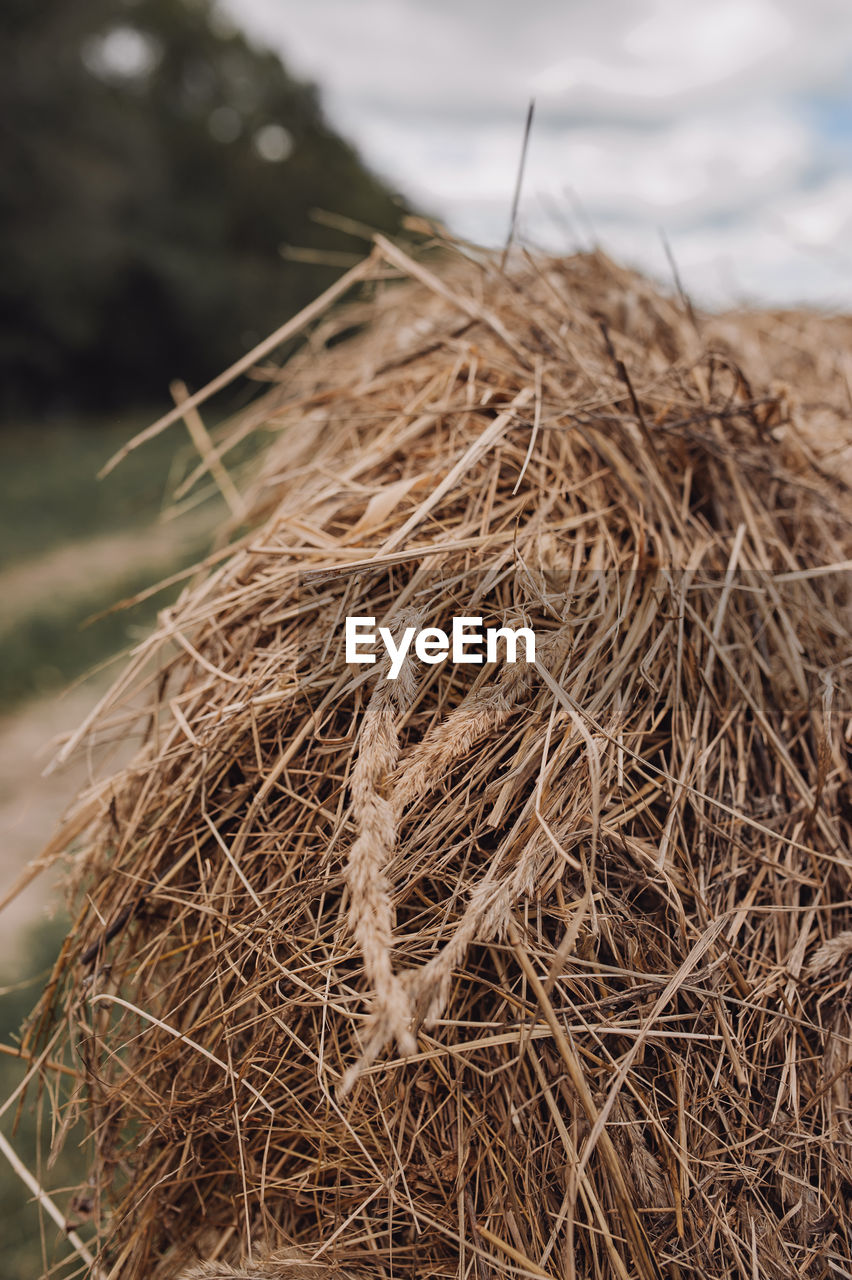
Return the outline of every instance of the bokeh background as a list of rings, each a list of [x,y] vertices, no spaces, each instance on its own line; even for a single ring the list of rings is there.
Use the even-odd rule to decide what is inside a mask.
[[[381,0],[3,0],[0,17],[0,461],[0,897],[38,850],[94,762],[42,777],[52,741],[80,721],[112,676],[115,662],[169,600],[168,589],[116,614],[109,607],[189,565],[208,548],[225,509],[212,486],[184,484],[198,454],[181,425],[137,452],[103,482],[96,473],[120,444],[169,406],[173,379],[195,389],[296,311],[363,255],[373,230],[405,234],[411,212],[442,220],[457,235],[498,247],[506,238],[528,102],[536,102],[518,231],[531,244],[562,253],[600,246],[671,285],[670,249],[687,290],[702,305],[812,306],[848,312],[852,284],[852,4],[840,0]],[[0,940],[0,1045],[10,1046],[66,925],[49,873],[4,911]],[[0,1158],[0,1273],[9,1280],[32,1280],[65,1255],[62,1240]],[[58,1193],[82,1168],[47,1168],[48,1138],[12,1105],[0,1118],[3,1134]],[[204,411],[211,430],[253,392],[243,385]],[[19,1083],[21,1063],[0,1054],[0,1096]],[[251,461],[249,449],[228,459],[236,477]]]

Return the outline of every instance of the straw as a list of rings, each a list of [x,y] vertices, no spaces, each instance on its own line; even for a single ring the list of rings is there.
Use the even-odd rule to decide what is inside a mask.
[[[83,799],[41,863],[73,850],[74,925],[21,1049],[45,1076],[42,1104],[83,1116],[97,1209],[87,1247],[106,1276],[129,1280],[217,1277],[492,1280],[525,1276],[601,1280],[850,1276],[848,1197],[852,1179],[852,903],[849,766],[852,523],[845,474],[850,440],[844,356],[850,321],[797,314],[705,316],[600,254],[508,262],[450,244],[427,265],[381,237],[372,257],[336,289],[372,276],[371,295],[326,313],[328,298],[305,314],[314,332],[239,421],[196,438],[245,523],[229,555],[207,561],[61,755],[136,737],[136,755]],[[406,627],[450,629],[453,616],[535,631],[535,663],[430,664],[410,653],[394,681],[387,662],[346,664],[345,618],[368,617],[398,639]],[[261,429],[269,441],[253,476],[224,465],[232,444]],[[207,392],[182,401],[155,429],[190,413]],[[376,280],[379,256],[409,283]]]

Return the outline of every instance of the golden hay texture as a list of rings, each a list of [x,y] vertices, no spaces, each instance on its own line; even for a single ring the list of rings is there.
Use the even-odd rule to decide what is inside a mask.
[[[82,1114],[88,1128],[97,1271],[116,1280],[195,1276],[443,1278],[815,1277],[852,1274],[849,1208],[852,1191],[852,895],[849,770],[852,513],[840,469],[849,464],[848,391],[839,350],[847,322],[797,316],[704,318],[598,254],[562,260],[448,261],[439,276],[382,240],[361,273],[362,299],[321,319],[284,370],[258,369],[272,384],[221,448],[262,427],[271,435],[244,529],[189,584],[70,749],[141,735],[132,763],[85,794],[47,856],[76,842],[77,916],[25,1047],[73,1056],[76,1075],[57,1122]],[[536,664],[406,665],[400,677],[344,662],[343,620],[448,627],[453,615],[535,627]]]

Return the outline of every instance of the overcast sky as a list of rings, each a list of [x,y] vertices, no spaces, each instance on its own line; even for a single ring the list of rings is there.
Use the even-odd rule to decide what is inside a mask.
[[[521,226],[529,239],[565,251],[598,240],[611,252],[663,276],[667,271],[659,230],[664,227],[688,287],[702,300],[720,302],[749,298],[785,303],[804,300],[852,310],[852,0],[473,0],[219,0],[249,36],[278,50],[290,69],[319,83],[331,122],[357,145],[369,164],[423,207],[443,217],[455,231],[484,243],[505,239],[527,103],[535,95],[537,107],[524,188]]]

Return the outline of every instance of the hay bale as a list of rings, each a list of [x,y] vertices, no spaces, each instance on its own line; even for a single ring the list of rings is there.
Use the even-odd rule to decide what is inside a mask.
[[[30,1039],[73,1046],[80,1070],[71,1106],[87,1118],[102,1273],[128,1280],[194,1275],[414,1277],[823,1275],[826,1258],[852,1268],[846,1217],[852,1167],[848,1066],[852,1053],[849,759],[850,514],[847,491],[810,431],[812,399],[842,416],[842,381],[816,390],[825,350],[816,321],[793,388],[770,387],[784,359],[752,318],[692,321],[682,306],[600,255],[520,262],[506,278],[489,262],[457,262],[436,278],[384,243],[385,262],[418,280],[386,287],[321,323],[236,433],[264,425],[272,437],[251,499],[251,528],[191,582],[75,745],[142,733],[134,761],[85,797],[57,846],[86,831],[75,861],[80,907]],[[343,618],[444,628],[461,614],[535,629],[536,664],[405,664],[400,675],[344,662]],[[750,379],[736,358],[739,333],[770,372]]]

